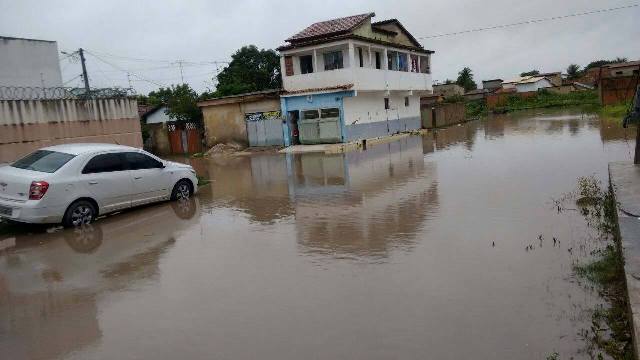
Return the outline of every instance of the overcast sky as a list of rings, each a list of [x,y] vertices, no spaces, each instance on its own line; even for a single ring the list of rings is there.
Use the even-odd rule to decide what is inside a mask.
[[[108,64],[89,54],[87,64],[93,87],[128,86],[126,70],[131,71],[130,82],[139,93],[146,93],[158,87],[155,83],[165,85],[181,83],[179,67],[172,61],[185,60],[184,79],[199,92],[214,85],[211,79],[216,73],[215,61],[228,61],[235,50],[244,45],[254,44],[261,48],[275,48],[283,43],[284,39],[316,21],[374,11],[378,20],[397,18],[418,38],[438,34],[640,3],[640,0],[397,0],[327,0],[308,2],[286,0],[182,1],[130,1],[0,0],[0,36],[24,37],[57,41],[60,50],[72,51],[81,47],[101,57]],[[571,63],[584,65],[592,60],[620,57],[640,58],[640,7],[556,21],[460,35],[420,40],[425,48],[434,50],[432,71],[434,80],[456,79],[458,70],[465,66],[472,67],[476,81],[491,78],[511,78],[526,70],[537,69],[546,72],[563,70]],[[69,87],[79,85],[80,64],[62,59],[63,77]]]

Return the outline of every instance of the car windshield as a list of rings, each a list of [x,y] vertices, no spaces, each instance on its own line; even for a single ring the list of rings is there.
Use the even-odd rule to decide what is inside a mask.
[[[11,164],[11,166],[17,168],[42,172],[53,173],[56,171],[72,159],[75,155],[47,150],[38,150]]]

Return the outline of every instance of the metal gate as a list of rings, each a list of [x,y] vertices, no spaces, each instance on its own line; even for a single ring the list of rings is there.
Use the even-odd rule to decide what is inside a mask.
[[[340,116],[340,112],[338,108],[328,108],[330,109],[310,110],[302,111],[302,118],[298,122],[298,126],[300,134],[300,143],[305,144],[337,143],[342,141],[342,136]]]
[[[245,115],[247,133],[250,146],[275,146],[284,145],[284,138],[281,114],[280,111],[274,111],[270,112],[252,113]]]
[[[183,124],[172,122],[167,124],[167,129],[171,152],[173,154],[197,153],[202,151],[202,141],[201,143],[202,132],[196,123],[191,122]]]

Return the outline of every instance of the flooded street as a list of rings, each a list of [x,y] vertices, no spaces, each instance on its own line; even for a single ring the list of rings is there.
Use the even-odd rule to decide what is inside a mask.
[[[247,157],[189,160],[203,178],[212,179],[191,202],[158,204],[104,218],[83,230],[24,228],[0,235],[0,353],[3,359],[474,359],[543,359],[557,350],[562,358],[587,358],[579,331],[592,325],[589,310],[602,302],[596,291],[576,280],[571,268],[596,246],[579,212],[558,212],[552,201],[575,189],[578,177],[592,175],[606,182],[608,161],[633,159],[635,129],[622,129],[619,123],[573,111],[537,111],[495,117],[371,147],[367,151],[342,154],[258,155]]]

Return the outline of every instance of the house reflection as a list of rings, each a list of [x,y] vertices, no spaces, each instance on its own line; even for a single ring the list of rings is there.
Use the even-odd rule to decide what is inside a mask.
[[[438,212],[438,186],[435,163],[425,163],[423,155],[423,139],[419,137],[409,137],[392,143],[374,146],[363,152],[356,152],[329,156],[314,154],[296,156],[293,162],[294,176],[293,190],[296,198],[295,211],[295,223],[297,238],[303,252],[340,257],[386,257],[391,249],[401,247],[409,250],[417,240],[415,236],[429,218]]]

